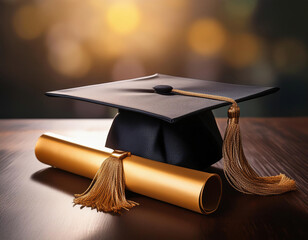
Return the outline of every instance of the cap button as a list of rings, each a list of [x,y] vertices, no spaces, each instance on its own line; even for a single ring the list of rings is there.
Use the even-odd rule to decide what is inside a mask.
[[[167,94],[171,93],[171,92],[173,89],[173,87],[168,85],[158,85],[152,88],[154,89],[156,93],[161,94]]]

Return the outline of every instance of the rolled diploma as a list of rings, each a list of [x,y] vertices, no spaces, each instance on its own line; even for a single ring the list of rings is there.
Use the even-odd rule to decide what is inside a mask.
[[[220,175],[185,168],[155,161],[132,155],[122,160],[125,178],[126,188],[131,191],[194,211],[199,213],[206,214],[214,212],[218,207],[220,201],[222,189]],[[35,153],[38,160],[48,165],[92,179],[104,160],[109,157],[113,150],[105,148],[101,150],[85,146],[72,141],[62,136],[51,133],[44,133],[38,140],[35,149]]]

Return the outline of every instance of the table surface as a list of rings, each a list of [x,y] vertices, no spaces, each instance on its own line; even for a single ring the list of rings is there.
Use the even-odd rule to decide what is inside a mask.
[[[298,190],[278,196],[263,196],[245,195],[234,190],[229,186],[222,172],[222,161],[205,170],[209,172],[216,172],[221,176],[223,183],[223,197],[219,208],[215,213],[206,216],[159,201],[133,193],[128,193],[130,199],[137,201],[141,204],[120,216],[97,212],[88,208],[72,207],[73,194],[83,192],[91,180],[39,163],[34,154],[34,148],[36,141],[41,134],[48,131],[75,138],[84,143],[94,146],[103,146],[111,123],[111,119],[92,120],[0,120],[0,239],[185,239],[304,239],[308,233],[308,191],[307,187],[308,133],[308,118],[245,118],[240,120],[245,152],[252,166],[262,175],[274,175],[284,173],[297,181]],[[219,127],[223,134],[226,124],[226,119],[217,119]]]

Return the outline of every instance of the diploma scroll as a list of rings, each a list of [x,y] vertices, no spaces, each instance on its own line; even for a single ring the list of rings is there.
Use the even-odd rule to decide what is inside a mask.
[[[222,189],[220,175],[185,168],[167,164],[132,155],[123,159],[123,165],[126,188],[131,191],[156,199],[204,214],[208,214],[214,212],[218,207],[220,201]],[[104,160],[109,157],[113,150],[107,148],[102,150],[89,147],[76,143],[62,136],[50,133],[44,133],[38,140],[35,149],[35,153],[38,160],[48,165],[92,179]]]

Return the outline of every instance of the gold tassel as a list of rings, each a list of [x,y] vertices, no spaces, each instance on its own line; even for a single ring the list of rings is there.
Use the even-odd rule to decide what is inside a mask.
[[[233,103],[228,112],[228,122],[225,134],[223,146],[224,170],[225,175],[227,179],[232,186],[239,191],[247,194],[270,195],[280,194],[286,192],[296,189],[295,181],[287,177],[283,174],[277,175],[278,176],[261,177],[255,172],[249,164],[246,158],[243,150],[240,132],[239,121],[240,110],[236,103]]]
[[[122,209],[128,210],[133,207],[140,204],[133,201],[127,200],[125,194],[125,180],[124,176],[122,159],[131,154],[127,152],[118,151],[114,151],[110,157],[105,160],[101,165],[87,190],[81,194],[75,194],[74,205],[81,205],[81,208],[85,207],[91,207],[91,209],[97,209],[97,211],[120,213]]]
[[[223,149],[224,169],[224,173],[229,183],[237,190],[247,194],[270,195],[280,194],[289,191],[296,190],[296,186],[295,181],[282,174],[276,176],[262,177],[255,172],[249,164],[245,156],[242,145],[240,131],[239,122],[240,110],[235,100],[227,97],[185,91],[171,88],[173,93],[196,97],[206,98],[230,102],[232,105],[228,111],[228,122],[224,138]]]

